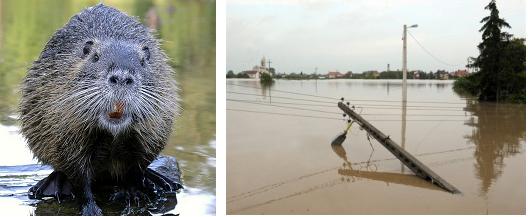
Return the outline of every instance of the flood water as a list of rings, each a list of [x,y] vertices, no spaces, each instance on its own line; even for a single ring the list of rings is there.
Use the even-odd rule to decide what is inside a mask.
[[[229,79],[227,85],[227,214],[525,214],[525,141],[526,137],[525,114],[525,105],[479,103],[452,91],[452,81],[409,80],[406,105],[401,102],[402,94],[401,81],[395,80],[276,80],[272,88],[263,88],[257,80]],[[343,96],[359,114],[463,193],[451,194],[417,177],[378,142],[371,137],[372,149],[365,131],[354,124],[341,146],[330,146],[331,141],[346,128],[346,122],[337,106],[338,99]],[[331,98],[314,97],[309,95],[326,96]]]
[[[176,71],[176,78],[180,85],[183,111],[182,116],[175,122],[174,129],[168,144],[163,153],[177,158],[182,171],[184,190],[177,195],[178,205],[163,213],[187,215],[200,214],[215,214],[216,171],[215,98],[215,0],[189,1],[182,0],[168,1],[134,0],[130,1],[108,0],[104,3],[115,7],[129,14],[137,17],[148,26],[157,30],[157,34],[162,40],[162,47],[170,57],[170,63]],[[54,215],[76,215],[78,207],[72,210],[51,207],[48,203],[28,199],[27,194],[28,188],[51,172],[50,168],[39,165],[27,148],[24,138],[19,133],[19,123],[17,119],[17,107],[19,99],[18,87],[32,61],[36,59],[53,32],[64,25],[70,17],[85,8],[99,3],[99,1],[77,1],[61,0],[39,1],[1,0],[0,5],[0,209],[4,215],[37,215],[41,214]]]

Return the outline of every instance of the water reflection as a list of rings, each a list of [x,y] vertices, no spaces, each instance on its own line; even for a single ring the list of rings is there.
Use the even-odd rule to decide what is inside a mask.
[[[262,99],[265,100],[269,95],[269,100],[270,104],[272,100],[271,90],[272,91],[271,87],[273,86],[273,83],[268,83],[270,84],[264,83],[260,83],[260,87],[259,87],[261,91]]]
[[[500,177],[505,166],[504,159],[508,157],[513,156],[521,152],[526,138],[525,105],[502,104],[488,103],[476,103],[469,100],[465,110],[475,115],[465,124],[474,128],[471,133],[465,137],[468,141],[476,145],[475,154],[475,174],[481,181],[481,185],[480,190],[482,194],[486,195],[495,181]]]
[[[346,152],[342,145],[332,144],[332,149],[337,156],[344,161],[342,165],[338,170],[338,174],[342,176],[341,180],[348,182],[353,182],[365,179],[385,182],[387,185],[392,184],[397,184],[427,189],[440,191],[444,191],[444,190],[433,184],[425,181],[414,175],[403,174],[391,172],[378,172],[376,164],[371,162],[372,151],[368,160],[357,165],[358,169],[353,168],[353,164],[348,160]]]

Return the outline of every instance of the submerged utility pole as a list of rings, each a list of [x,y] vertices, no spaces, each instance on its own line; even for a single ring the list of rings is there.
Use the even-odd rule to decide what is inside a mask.
[[[406,125],[406,121],[407,93],[407,29],[407,25],[403,25],[403,50],[402,77],[402,117],[401,138],[401,142],[402,148],[404,151],[405,147]],[[415,28],[419,25],[415,24],[409,27],[410,28]],[[401,169],[402,174],[404,171],[404,167],[402,162]]]
[[[403,43],[403,50],[402,76],[403,79],[402,84],[402,101],[406,101],[407,99],[407,93],[406,95],[407,89],[407,28],[414,28],[418,27],[417,23],[408,27],[405,24],[403,27],[403,39],[402,37]]]
[[[368,122],[346,105],[342,102],[338,102],[338,107],[342,110],[358,123],[361,127],[380,143],[412,171],[419,177],[426,180],[451,193],[461,193],[458,189],[450,184],[435,173],[425,165],[416,158],[406,151],[396,143],[388,136],[383,133]]]

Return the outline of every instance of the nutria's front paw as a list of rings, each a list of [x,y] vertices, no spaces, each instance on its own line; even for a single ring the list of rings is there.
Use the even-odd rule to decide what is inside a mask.
[[[92,202],[93,203],[87,203],[87,204],[83,206],[82,210],[81,215],[86,216],[100,216],[102,215],[102,211],[96,204]]]
[[[68,180],[68,179],[64,173],[59,171],[54,171],[47,177],[43,179],[29,189],[29,198],[34,199],[40,199],[44,197],[54,197],[61,204],[61,199],[68,198],[73,198],[74,196],[72,190],[72,186]]]

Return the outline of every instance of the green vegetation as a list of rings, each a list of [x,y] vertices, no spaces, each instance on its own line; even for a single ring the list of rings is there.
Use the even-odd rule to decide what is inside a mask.
[[[490,11],[490,15],[482,19],[480,23],[484,23],[480,31],[482,34],[482,41],[478,46],[480,53],[478,57],[472,58],[473,62],[468,66],[478,69],[478,72],[466,78],[458,79],[455,83],[453,87],[455,91],[465,92],[473,95],[478,96],[479,100],[488,101],[525,102],[525,72],[526,50],[524,38],[512,38],[511,34],[501,31],[502,27],[510,28],[510,25],[503,19],[499,18],[499,12],[496,5],[495,0],[493,0],[484,8]]]
[[[247,73],[241,72],[240,72],[236,74],[231,70],[230,69],[226,75],[226,78],[249,78],[249,75],[245,74]]]
[[[378,73],[377,71],[367,71],[360,73],[353,73],[349,71],[337,79],[402,79],[402,71],[383,71]],[[449,79],[456,79],[450,74],[444,70],[438,70],[435,72],[430,71],[429,73],[419,70],[416,71],[410,71],[406,74],[408,79]],[[275,79],[299,80],[322,79],[329,79],[327,74],[317,74],[313,73],[311,74],[297,73],[293,72],[288,74],[284,73],[277,73],[271,76]],[[229,70],[226,75],[226,78],[249,78],[249,76],[243,72],[240,72],[236,74],[231,70]],[[417,76],[415,78],[415,73],[416,72]]]
[[[267,73],[263,73],[260,77],[260,83],[263,84],[272,84],[274,81],[271,75]]]

